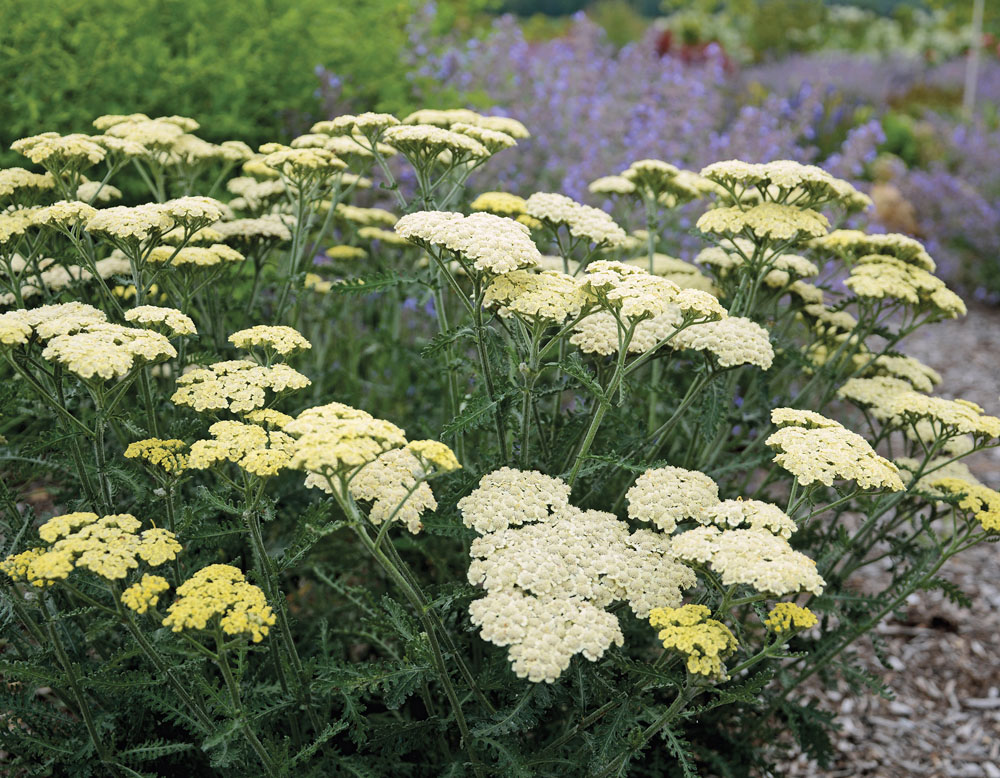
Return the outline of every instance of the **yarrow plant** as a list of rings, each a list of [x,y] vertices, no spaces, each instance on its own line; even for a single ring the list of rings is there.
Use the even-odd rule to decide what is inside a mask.
[[[806,702],[803,684],[848,679],[861,693],[885,687],[853,662],[851,647],[922,588],[965,597],[941,572],[952,556],[1000,534],[1000,493],[975,478],[963,460],[999,443],[1000,420],[975,404],[933,395],[943,377],[900,350],[912,331],[967,312],[918,241],[843,228],[870,200],[850,184],[811,164],[727,160],[689,171],[675,161],[641,158],[592,182],[590,191],[628,204],[636,224],[557,192],[470,191],[471,175],[531,136],[521,121],[463,110],[335,116],[286,145],[207,144],[188,117],[102,116],[91,135],[44,133],[13,144],[37,168],[0,171],[0,321],[3,538],[3,762],[14,774],[133,775],[691,776],[772,774],[792,747],[824,764],[834,715]],[[674,256],[679,209],[699,209],[700,251],[684,259]],[[889,559],[883,589],[857,596],[855,574]],[[147,189],[128,192],[127,168]]]

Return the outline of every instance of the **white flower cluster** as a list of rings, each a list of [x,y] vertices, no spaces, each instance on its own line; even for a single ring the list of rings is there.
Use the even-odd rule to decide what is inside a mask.
[[[617,619],[603,609],[616,600],[628,600],[635,613],[643,618],[656,604],[680,605],[682,589],[695,585],[694,573],[671,557],[668,539],[644,529],[630,535],[628,526],[609,513],[581,510],[568,503],[569,487],[562,481],[542,474],[505,468],[483,477],[479,488],[458,503],[464,522],[482,534],[471,545],[470,583],[484,586],[488,594],[470,605],[472,621],[481,627],[482,638],[509,648],[509,657],[518,676],[551,683],[567,668],[573,656],[580,653],[593,662],[611,645],[624,643]]]
[[[425,248],[433,246],[446,249],[472,264],[477,271],[500,275],[516,270],[536,266],[540,258],[540,254],[526,226],[511,219],[480,211],[467,216],[456,213],[436,211],[421,211],[402,217],[395,225],[396,234]]]
[[[527,215],[547,224],[555,230],[564,224],[573,237],[585,239],[598,246],[614,247],[623,244],[626,240],[626,233],[608,214],[599,209],[583,205],[563,195],[554,193],[534,193],[527,199],[525,207]]]

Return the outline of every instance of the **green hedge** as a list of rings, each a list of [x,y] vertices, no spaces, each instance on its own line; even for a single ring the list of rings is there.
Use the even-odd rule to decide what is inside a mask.
[[[357,108],[405,109],[408,91],[403,58],[399,55],[406,41],[404,26],[414,8],[408,0],[92,0],[4,0],[0,35],[0,142],[5,150],[13,140],[46,129],[88,132],[91,120],[99,114],[142,111],[152,115],[179,114],[197,117],[204,129],[198,133],[211,141],[238,137],[254,144],[284,136],[297,117],[317,111],[315,66],[322,64],[345,79],[345,97],[355,99]]]

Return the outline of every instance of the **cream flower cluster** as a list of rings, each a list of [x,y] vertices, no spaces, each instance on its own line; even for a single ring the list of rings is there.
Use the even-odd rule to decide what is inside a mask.
[[[717,190],[716,186],[709,180],[698,174],[682,169],[663,161],[655,159],[644,159],[632,163],[629,167],[620,174],[621,178],[633,184],[637,192],[643,197],[659,201],[670,207],[692,200]]]
[[[810,419],[803,421],[783,412],[789,409],[775,409],[772,413],[772,422],[783,426],[764,441],[777,452],[773,460],[795,476],[801,484],[808,485],[817,482],[832,486],[835,479],[854,480],[862,489],[884,489],[899,491],[905,488],[895,465],[877,454],[865,439],[834,421],[823,418],[822,427]]]
[[[959,296],[947,288],[944,282],[924,269],[888,255],[867,255],[857,260],[844,284],[858,297],[878,299],[893,298],[916,308],[934,311],[951,319],[967,314],[967,308]]]
[[[227,409],[235,413],[241,413],[265,407],[268,391],[276,394],[304,388],[312,383],[308,378],[285,364],[263,366],[249,360],[232,360],[215,363],[207,367],[197,367],[178,377],[176,390],[170,399],[176,404],[188,406],[199,412],[223,410]]]
[[[770,368],[775,354],[766,329],[749,319],[741,317],[728,317],[718,321],[694,324],[679,331],[669,344],[674,349],[687,349],[710,352],[721,367],[730,367],[746,364],[755,365],[765,370]]]
[[[290,435],[280,431],[269,431],[255,424],[246,424],[229,420],[216,422],[208,429],[212,439],[195,441],[191,446],[187,459],[187,469],[206,469],[225,461],[232,462],[245,471],[262,478],[274,476],[289,465],[295,441]]]
[[[266,350],[285,356],[299,350],[311,349],[311,343],[294,328],[282,325],[258,325],[253,327],[238,331],[230,335],[228,341],[240,349],[250,350],[256,347],[262,347]]]
[[[974,520],[978,521],[984,530],[990,533],[1000,533],[1000,493],[983,485],[958,478],[951,478],[942,476],[933,482],[934,486],[942,493],[955,499],[957,507],[969,513]]]
[[[284,425],[283,429],[296,438],[290,468],[307,471],[306,486],[331,490],[328,480],[344,475],[374,460],[381,454],[391,449],[404,447],[407,443],[404,431],[390,422],[375,418],[366,412],[343,404],[334,402],[304,410],[292,421]]]
[[[39,192],[51,190],[55,185],[55,180],[50,173],[38,174],[19,167],[13,167],[0,170],[0,199],[7,200],[23,194],[33,195]]]
[[[757,500],[725,500],[707,508],[698,516],[693,517],[704,525],[714,525],[724,529],[747,527],[751,529],[763,529],[788,540],[797,529],[795,522],[783,511],[775,505]]]
[[[627,237],[625,231],[606,213],[602,210],[581,204],[561,194],[551,193],[535,193],[528,198],[525,205],[526,214],[555,229],[564,225],[572,237],[584,239],[597,246],[615,247],[624,243]]]
[[[385,452],[361,468],[352,478],[348,486],[350,493],[355,500],[372,501],[368,516],[373,524],[380,525],[387,521],[397,521],[405,525],[411,533],[419,533],[422,528],[421,515],[427,510],[436,510],[437,503],[430,486],[425,482],[426,473],[418,458],[407,448],[397,448]]]
[[[483,535],[472,542],[469,582],[483,586],[489,594],[469,607],[475,624],[482,626],[482,638],[503,646],[511,646],[509,655],[518,676],[551,682],[564,670],[577,652],[594,661],[614,642],[621,646],[622,636],[616,620],[603,610],[615,600],[627,600],[635,614],[644,618],[655,604],[681,604],[681,591],[697,583],[692,571],[671,558],[667,537],[644,529],[630,534],[628,526],[609,513],[581,510],[568,503],[569,487],[560,480],[537,473],[504,468],[482,478],[479,488],[458,503],[465,523]],[[545,613],[574,614],[566,624],[546,622]]]
[[[35,224],[41,226],[49,226],[66,229],[70,229],[78,225],[87,223],[92,217],[98,213],[97,209],[83,202],[61,200],[39,210],[34,217]]]
[[[901,418],[905,422],[929,421],[944,435],[971,435],[980,440],[989,440],[1000,438],[1000,417],[985,415],[983,408],[972,402],[960,399],[952,400],[924,395],[918,392],[909,391],[896,393],[889,402],[888,409],[892,416]]]
[[[536,273],[523,270],[516,270],[493,279],[485,290],[484,305],[499,305],[501,315],[515,314],[529,320],[538,320],[554,324],[562,324],[566,319],[578,316],[585,307],[596,301],[585,291],[579,279],[561,272],[548,270]]]
[[[450,153],[452,164],[458,164],[490,156],[491,152],[483,143],[469,135],[432,125],[422,124],[391,126],[382,134],[385,142],[413,161],[420,168],[423,160],[432,159],[443,153]]]
[[[639,476],[627,493],[629,518],[651,523],[665,533],[673,533],[679,523],[690,518],[705,524],[705,511],[719,504],[719,490],[715,482],[705,474],[677,467],[670,466],[648,470]]]
[[[616,310],[626,321],[659,316],[671,310],[680,289],[672,282],[632,265],[616,261],[598,260],[587,265],[583,279],[585,289],[593,294],[604,306]]]
[[[107,151],[91,137],[84,134],[76,133],[63,136],[55,132],[46,132],[41,134],[17,140],[11,144],[11,149],[49,170],[68,168],[79,170],[99,163],[105,158]]]
[[[245,257],[234,249],[224,244],[214,244],[208,247],[198,246],[185,246],[179,249],[171,246],[158,246],[152,249],[147,258],[150,263],[171,263],[172,266],[184,268],[196,268],[215,267],[225,263],[243,262]]]
[[[197,330],[192,320],[187,316],[177,309],[147,305],[143,305],[131,309],[125,312],[124,318],[131,323],[162,325],[174,336],[197,334]]]
[[[431,109],[421,109],[410,114],[403,119],[403,124],[422,124],[454,129],[455,125],[463,124],[491,130],[501,132],[515,139],[522,139],[530,137],[530,133],[520,121],[508,117],[496,116],[484,116],[468,109],[449,109],[445,110]]]
[[[526,226],[511,219],[480,211],[466,217],[456,213],[433,211],[421,211],[403,217],[395,224],[395,231],[401,237],[425,248],[436,247],[446,249],[471,264],[478,271],[498,275],[536,266],[541,257]]]
[[[741,235],[751,237],[756,241],[793,241],[823,235],[828,231],[829,223],[825,216],[819,212],[780,203],[766,202],[746,209],[735,206],[722,206],[709,210],[698,219],[696,225],[703,233],[713,233],[729,237]]]
[[[811,206],[827,201],[837,201],[852,210],[865,208],[871,205],[872,200],[845,181],[834,177],[823,169],[813,165],[806,165],[789,160],[779,160],[767,163],[748,163],[737,160],[728,160],[714,163],[702,169],[700,175],[723,186],[740,200],[750,197],[755,197],[765,201],[770,200],[800,202]]]
[[[78,332],[57,335],[51,338],[42,352],[42,358],[57,363],[81,378],[90,379],[96,376],[106,380],[123,377],[140,365],[159,362],[176,357],[178,353],[167,337],[155,331],[127,327],[109,323],[89,324]]]
[[[934,261],[920,242],[908,236],[896,233],[880,234],[868,234],[860,230],[838,229],[811,241],[809,245],[817,250],[831,252],[852,263],[867,255],[891,256],[901,261],[929,272],[934,272],[936,268]]]
[[[237,219],[225,222],[218,222],[212,226],[220,235],[222,240],[233,242],[242,247],[245,254],[251,247],[264,243],[279,243],[289,241],[292,236],[288,227],[278,215],[268,214],[253,218]]]

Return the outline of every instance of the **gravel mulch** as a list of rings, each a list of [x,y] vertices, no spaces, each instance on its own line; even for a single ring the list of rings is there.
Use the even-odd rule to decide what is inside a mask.
[[[1000,778],[1000,544],[985,544],[951,560],[941,575],[959,585],[974,601],[969,611],[951,604],[939,593],[916,593],[910,599],[904,621],[890,621],[879,626],[891,669],[884,668],[876,659],[869,640],[855,644],[865,668],[878,674],[894,691],[895,700],[854,696],[846,687],[825,691],[817,683],[807,691],[819,707],[837,712],[841,729],[835,740],[837,753],[833,766],[824,770],[800,757],[784,767],[794,778],[873,776],[881,778]],[[979,403],[988,413],[1000,416],[1000,309],[974,306],[967,317],[925,328],[901,344],[903,351],[940,371],[944,379],[937,393],[948,398],[961,397]],[[974,474],[988,486],[1000,489],[1000,450],[994,448],[966,460]],[[885,570],[865,569],[859,587],[877,585]]]

